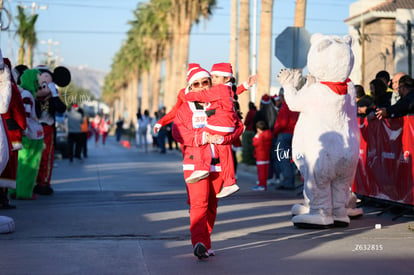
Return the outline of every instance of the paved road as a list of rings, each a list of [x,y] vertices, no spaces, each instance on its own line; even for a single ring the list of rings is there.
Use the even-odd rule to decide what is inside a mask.
[[[253,169],[243,166],[238,170],[241,192],[220,201],[219,212],[212,240],[216,255],[205,262],[200,262],[193,256],[190,242],[188,210],[181,168],[181,157],[178,151],[169,151],[165,155],[154,152],[146,153],[135,147],[128,149],[118,144],[110,137],[107,146],[94,147],[90,142],[89,158],[82,163],[69,164],[67,160],[56,160],[59,167],[55,168],[52,182],[55,193],[51,196],[40,196],[34,201],[27,200],[11,201],[19,207],[15,210],[0,210],[0,214],[15,218],[16,230],[13,234],[0,234],[0,274],[157,274],[372,274],[414,274],[414,232],[409,230],[408,226],[414,226],[414,217],[409,215],[393,220],[396,214],[391,211],[378,215],[382,209],[369,205],[364,206],[365,216],[353,221],[348,228],[321,230],[306,230],[294,228],[290,220],[290,206],[301,201],[298,191],[278,191],[256,192],[250,191],[256,180]],[[382,224],[382,229],[375,229],[375,224]]]

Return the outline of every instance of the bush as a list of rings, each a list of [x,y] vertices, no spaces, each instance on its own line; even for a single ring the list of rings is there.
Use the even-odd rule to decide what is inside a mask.
[[[245,131],[242,135],[242,162],[248,165],[254,165],[256,164],[256,160],[254,157],[254,147],[252,143],[253,138],[255,134],[255,132],[251,131]]]

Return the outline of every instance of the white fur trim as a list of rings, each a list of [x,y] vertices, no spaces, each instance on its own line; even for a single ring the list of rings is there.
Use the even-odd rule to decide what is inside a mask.
[[[7,66],[6,65],[2,71],[0,71],[0,89],[1,93],[0,94],[0,114],[3,114],[7,112],[11,98],[11,89],[10,72]]]
[[[195,165],[191,164],[183,164],[183,170],[186,171],[194,171],[195,167]],[[217,165],[211,165],[210,168],[210,172],[221,172],[222,170],[221,171],[221,166]]]
[[[206,144],[207,142],[206,143],[206,138],[207,132],[203,132],[202,135],[202,145]]]
[[[209,78],[210,78],[210,74],[206,71],[201,71],[195,74],[190,78],[188,82],[190,86],[193,82],[195,82],[195,80],[208,77]]]
[[[195,169],[195,165],[193,164],[183,164],[183,170],[189,170],[193,171]]]
[[[233,77],[232,73],[219,71],[211,71],[210,74],[213,75],[221,76],[226,77]]]
[[[261,165],[268,164],[271,162],[267,161],[256,161],[256,165]]]
[[[227,127],[219,126],[207,125],[206,127],[215,131],[223,132],[226,133],[230,133],[234,132],[235,127]]]
[[[1,178],[0,179],[0,187],[10,188],[15,189],[16,187],[16,181],[11,179]]]

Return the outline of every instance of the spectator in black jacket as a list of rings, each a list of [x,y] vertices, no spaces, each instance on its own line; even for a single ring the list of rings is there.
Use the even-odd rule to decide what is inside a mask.
[[[404,116],[408,114],[414,114],[414,81],[409,75],[405,75],[399,79],[398,91],[400,98],[395,104],[390,106],[386,108],[378,108],[376,112],[376,116],[380,119],[389,117],[390,118],[395,118]]]

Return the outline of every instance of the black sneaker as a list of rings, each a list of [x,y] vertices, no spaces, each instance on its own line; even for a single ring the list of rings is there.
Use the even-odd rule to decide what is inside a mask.
[[[209,257],[207,249],[202,243],[197,243],[194,248],[194,254],[199,260],[206,259]]]
[[[39,184],[37,184],[34,188],[33,192],[40,195],[49,195],[53,194],[54,190],[49,186],[45,185],[43,186]]]

